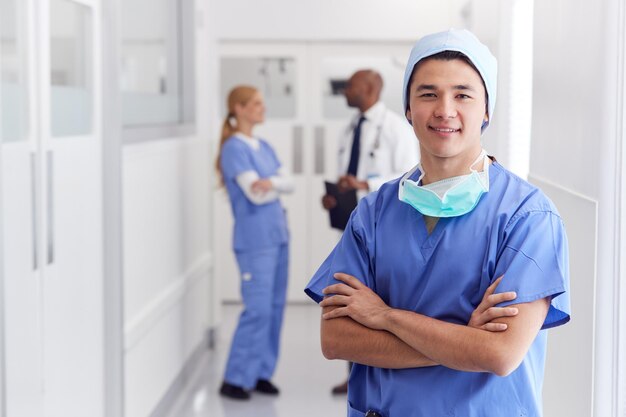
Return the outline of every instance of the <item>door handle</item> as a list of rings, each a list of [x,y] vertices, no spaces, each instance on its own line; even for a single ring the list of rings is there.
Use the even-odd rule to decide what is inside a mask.
[[[314,174],[325,174],[325,130],[323,126],[316,126],[314,134]]]
[[[304,147],[303,138],[303,126],[293,126],[293,144],[292,151],[293,155],[292,166],[292,171],[294,175],[303,174],[303,145]]]
[[[54,240],[54,210],[53,177],[54,171],[53,166],[54,160],[52,151],[48,151],[47,154],[47,263],[48,265],[54,262],[55,253]]]
[[[39,253],[38,249],[39,239],[39,234],[37,218],[38,209],[37,186],[36,188],[37,181],[36,156],[36,152],[31,152],[30,157],[31,188],[31,198],[32,206],[31,210],[32,232],[32,244],[33,248],[32,259],[33,263],[32,264],[33,270],[36,271],[39,267]]]

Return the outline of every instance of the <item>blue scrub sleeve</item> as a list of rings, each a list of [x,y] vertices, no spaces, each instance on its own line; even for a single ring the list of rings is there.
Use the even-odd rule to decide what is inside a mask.
[[[223,176],[225,180],[235,179],[240,174],[247,171],[257,171],[250,154],[249,146],[232,137],[226,141],[221,151],[220,162]]]
[[[281,163],[276,154],[275,151],[272,146],[268,143],[264,141],[262,143],[266,146],[269,152],[268,153],[270,154],[276,170],[277,170],[281,167]]]
[[[332,276],[338,272],[346,273],[353,276],[375,291],[372,287],[374,273],[372,267],[374,242],[373,237],[374,233],[373,220],[370,215],[371,209],[367,198],[362,200],[352,214],[339,242],[319,268],[305,288],[305,293],[318,304],[324,297],[322,291],[325,287],[339,282]]]
[[[498,258],[493,279],[505,275],[495,292],[517,291],[517,296],[515,300],[501,304],[501,306],[531,302],[548,296],[552,301],[542,329],[546,329],[564,324],[570,320],[568,245],[563,222],[556,213],[549,211],[534,211],[515,215],[506,227],[503,250]]]

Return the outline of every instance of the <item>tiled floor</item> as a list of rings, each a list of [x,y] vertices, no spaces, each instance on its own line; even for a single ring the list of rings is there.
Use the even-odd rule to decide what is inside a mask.
[[[286,310],[282,340],[282,351],[277,371],[273,380],[281,390],[280,396],[274,398],[255,393],[250,401],[242,402],[224,399],[217,392],[221,383],[225,360],[241,306],[235,305],[225,305],[223,309],[223,321],[218,333],[217,347],[204,357],[199,368],[174,406],[169,417],[337,417],[346,416],[346,397],[333,397],[330,393],[330,388],[347,376],[347,365],[342,361],[329,361],[323,358],[320,350],[319,331],[320,309],[315,305],[291,305]]]

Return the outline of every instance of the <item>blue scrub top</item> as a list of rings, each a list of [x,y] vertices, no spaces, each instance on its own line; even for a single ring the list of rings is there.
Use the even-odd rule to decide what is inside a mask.
[[[260,140],[260,148],[256,150],[234,135],[226,140],[222,147],[220,160],[223,178],[229,196],[235,223],[234,230],[233,247],[234,251],[242,251],[266,248],[287,243],[289,238],[285,212],[278,199],[267,203],[258,205],[253,203],[249,200],[236,182],[236,177],[246,171],[256,171],[261,179],[277,175],[278,170],[281,165],[272,147],[265,140]]]
[[[541,394],[546,348],[546,329],[569,322],[569,281],[567,241],[563,224],[553,204],[541,191],[494,162],[489,170],[490,190],[484,194],[474,210],[460,217],[441,218],[429,236],[422,214],[398,199],[399,180],[387,183],[378,192],[368,195],[355,210],[340,241],[312,278],[304,291],[318,303],[323,297],[322,288],[337,281],[331,276],[338,271],[354,275],[375,292],[391,307],[409,310],[447,322],[465,325],[490,284],[500,276],[505,275],[496,292],[517,291],[517,299],[501,305],[529,302],[546,297],[551,297],[551,306],[542,328],[518,369],[505,378],[488,373],[458,371],[442,366],[395,370],[378,368],[355,364],[351,373],[349,389],[349,416],[360,416],[369,409],[377,410],[387,417],[436,417],[542,416]],[[419,170],[412,179],[418,180]]]

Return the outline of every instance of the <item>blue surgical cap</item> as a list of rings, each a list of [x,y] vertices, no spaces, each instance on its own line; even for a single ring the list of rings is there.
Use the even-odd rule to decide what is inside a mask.
[[[450,29],[446,31],[428,35],[420,39],[414,46],[409,57],[405,72],[403,87],[403,99],[405,115],[409,105],[409,83],[416,65],[423,59],[444,51],[456,51],[465,54],[476,68],[481,76],[486,88],[489,121],[485,122],[482,127],[483,132],[488,125],[493,116],[495,107],[497,87],[497,61],[486,46],[480,42],[474,34],[467,30]]]

